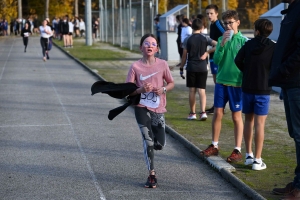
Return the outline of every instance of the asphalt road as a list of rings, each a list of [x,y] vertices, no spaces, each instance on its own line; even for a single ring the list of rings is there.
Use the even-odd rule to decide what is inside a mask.
[[[54,46],[50,53],[50,59],[43,63],[41,48],[38,37],[30,37],[28,49],[25,54],[21,37],[1,37],[0,43],[0,200],[7,200],[26,199],[30,200],[41,199],[87,199],[116,200],[120,199],[139,200],[153,199],[158,200],[180,200],[193,199],[197,200],[208,199],[233,200],[248,199],[245,195],[227,181],[217,172],[192,153],[177,140],[167,134],[167,145],[164,150],[155,152],[156,169],[159,187],[155,189],[147,189],[143,187],[148,174],[143,155],[142,141],[132,108],[128,108],[112,121],[108,120],[107,115],[110,109],[120,106],[124,103],[101,93],[91,96],[90,87],[97,79],[90,72]]]

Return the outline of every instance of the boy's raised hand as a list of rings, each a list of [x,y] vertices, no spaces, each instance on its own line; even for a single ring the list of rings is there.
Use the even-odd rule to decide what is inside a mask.
[[[223,37],[221,43],[222,48],[225,44],[225,43],[229,41],[231,33],[230,34],[230,30],[228,30],[223,33]]]

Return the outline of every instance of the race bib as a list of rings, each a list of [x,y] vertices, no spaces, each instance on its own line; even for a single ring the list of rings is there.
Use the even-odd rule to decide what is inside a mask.
[[[25,37],[28,37],[29,35],[28,31],[27,33],[26,31],[24,34]]]
[[[160,102],[160,96],[159,96],[153,92],[150,92],[146,93],[141,93],[140,101],[139,103],[147,107],[153,108],[157,108],[159,106]]]

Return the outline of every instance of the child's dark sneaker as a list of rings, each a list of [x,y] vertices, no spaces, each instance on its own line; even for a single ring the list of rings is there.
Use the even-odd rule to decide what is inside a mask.
[[[147,181],[145,185],[145,188],[156,188],[157,186],[157,179],[155,175],[149,175],[147,179]]]

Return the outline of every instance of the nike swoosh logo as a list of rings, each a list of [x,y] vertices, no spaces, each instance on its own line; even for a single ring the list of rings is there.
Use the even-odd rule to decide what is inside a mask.
[[[143,80],[141,81],[145,80],[158,73],[159,72],[156,72],[147,76],[142,76],[144,75],[140,74],[140,80]]]

